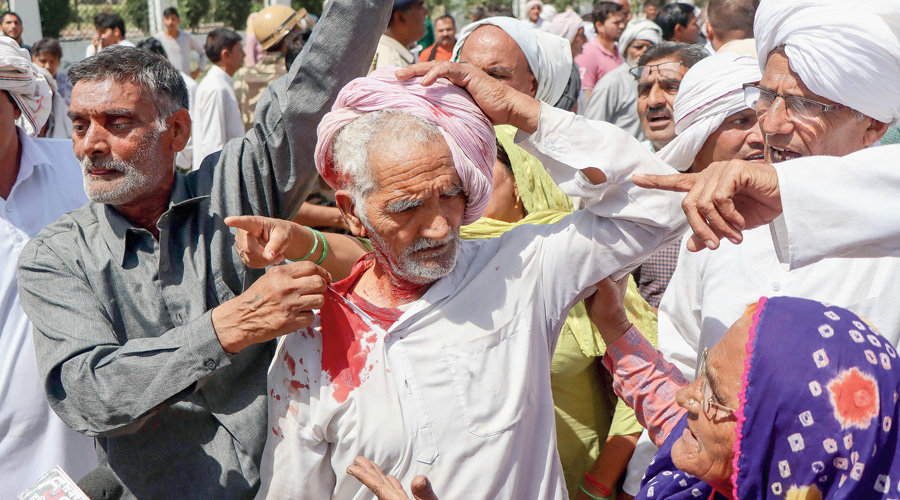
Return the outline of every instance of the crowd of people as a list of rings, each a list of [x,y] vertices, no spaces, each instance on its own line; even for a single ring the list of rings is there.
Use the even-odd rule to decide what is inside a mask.
[[[250,15],[244,37],[225,27],[209,32],[203,45],[182,29],[176,8],[163,11],[164,31],[133,44],[117,14],[99,14],[84,59],[61,71],[62,47],[52,38],[26,45],[17,13],[0,15],[0,142],[0,244],[4,255],[0,293],[0,430],[0,496],[14,497],[56,464],[76,479],[100,470],[127,498],[418,499],[892,499],[900,497],[900,331],[898,265],[900,222],[893,218],[900,134],[900,6],[881,0],[711,0],[701,9],[687,3],[600,1],[588,13],[529,0],[520,19],[479,6],[463,24],[447,13],[432,18],[424,0],[329,0],[320,18],[277,4]]]

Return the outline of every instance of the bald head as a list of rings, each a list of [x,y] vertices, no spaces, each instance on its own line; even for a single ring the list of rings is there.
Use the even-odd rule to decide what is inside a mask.
[[[710,0],[707,11],[709,24],[708,29],[711,33],[710,40],[716,50],[722,45],[731,41],[753,37],[754,19],[760,0]]]
[[[491,25],[482,25],[469,35],[459,52],[459,62],[473,65],[481,69],[494,78],[519,91],[534,97],[537,91],[537,81],[534,76],[524,53],[515,40],[499,27]]]

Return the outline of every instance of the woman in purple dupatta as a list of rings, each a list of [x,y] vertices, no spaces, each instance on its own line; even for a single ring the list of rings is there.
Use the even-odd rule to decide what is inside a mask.
[[[759,299],[714,348],[704,354],[696,381],[678,390],[675,399],[662,397],[683,378],[658,353],[635,337],[633,327],[609,345],[611,357],[605,364],[614,370],[618,391],[644,417],[660,448],[645,477],[638,499],[726,498],[743,499],[900,499],[900,449],[898,445],[898,393],[900,389],[900,360],[894,347],[851,311],[805,299],[778,297]],[[592,312],[601,318],[610,314],[595,302]]]

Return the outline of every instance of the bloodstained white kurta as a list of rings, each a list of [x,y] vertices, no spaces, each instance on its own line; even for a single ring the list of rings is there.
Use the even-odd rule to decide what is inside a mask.
[[[542,104],[539,128],[525,147],[538,156],[564,192],[584,198],[587,208],[551,225],[517,227],[497,239],[461,241],[457,265],[385,330],[353,310],[338,293],[331,292],[313,327],[284,337],[269,372],[269,436],[261,467],[262,483],[260,497],[292,499],[372,498],[372,494],[345,471],[357,455],[365,456],[399,479],[406,488],[415,475],[427,474],[440,498],[541,499],[568,499],[557,454],[549,372],[557,336],[570,307],[593,290],[593,284],[607,276],[620,277],[649,254],[677,238],[686,228],[678,194],[637,188],[630,181],[631,173],[674,173],[629,135],[611,124],[596,122]],[[592,186],[578,170],[588,167],[602,168],[610,181]],[[344,294],[347,282],[333,285]]]

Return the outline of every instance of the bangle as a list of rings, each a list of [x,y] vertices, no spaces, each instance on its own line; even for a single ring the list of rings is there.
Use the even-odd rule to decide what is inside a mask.
[[[297,262],[305,260],[313,254],[317,248],[318,244],[318,240],[316,236],[317,231],[311,228],[307,227],[307,229],[311,231],[313,235],[314,243],[311,249],[308,254],[299,259],[286,259],[293,262]]]
[[[612,495],[612,490],[601,483],[586,471],[583,475],[584,479],[596,490],[604,497],[608,497]]]
[[[318,260],[317,259],[316,265],[320,265],[324,261],[327,256],[329,248],[327,240],[324,235],[320,232],[314,230],[322,240],[323,246],[323,250],[322,254]]]
[[[579,488],[582,492],[590,498],[594,500],[611,500],[611,496],[599,497],[595,495],[592,494],[585,489],[583,485],[580,485]]]

